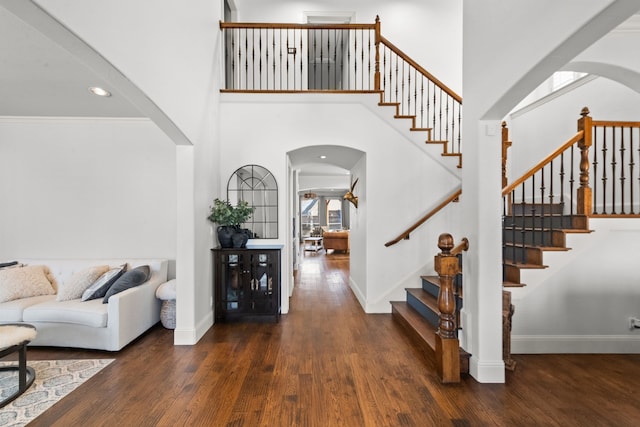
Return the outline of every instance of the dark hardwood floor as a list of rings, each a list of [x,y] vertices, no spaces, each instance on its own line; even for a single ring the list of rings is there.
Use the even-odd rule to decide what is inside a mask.
[[[507,373],[507,384],[480,384],[467,375],[459,385],[441,385],[436,377],[433,364],[411,345],[389,314],[366,315],[348,287],[348,256],[307,254],[299,272],[289,314],[282,316],[279,324],[215,324],[196,346],[172,346],[172,332],[157,326],[119,353],[46,348],[30,348],[29,359],[82,358],[116,358],[113,363],[36,419],[31,426],[319,426],[640,426],[640,355],[515,355],[517,371]]]

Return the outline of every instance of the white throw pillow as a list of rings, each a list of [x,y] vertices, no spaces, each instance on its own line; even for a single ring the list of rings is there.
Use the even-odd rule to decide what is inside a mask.
[[[81,300],[86,301],[104,297],[109,289],[113,284],[126,270],[127,264],[125,263],[119,267],[111,269],[103,274],[90,286],[83,292]]]
[[[74,273],[70,278],[60,285],[58,290],[57,301],[64,301],[81,298],[84,291],[90,286],[103,274],[109,270],[109,265],[102,265],[84,268]]]
[[[54,289],[47,277],[48,271],[48,267],[41,265],[28,266],[3,270],[0,271],[0,303],[13,300],[43,295],[51,295],[55,293]]]

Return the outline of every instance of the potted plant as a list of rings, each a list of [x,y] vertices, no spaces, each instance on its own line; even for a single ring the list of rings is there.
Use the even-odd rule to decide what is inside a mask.
[[[216,198],[213,204],[210,208],[210,214],[207,218],[211,221],[218,224],[218,230],[217,228],[218,237],[221,247],[225,248],[234,247],[244,247],[249,237],[249,233],[241,230],[240,225],[248,220],[255,209],[249,206],[248,201],[240,201],[234,208],[229,201]],[[240,235],[237,237],[233,236]]]

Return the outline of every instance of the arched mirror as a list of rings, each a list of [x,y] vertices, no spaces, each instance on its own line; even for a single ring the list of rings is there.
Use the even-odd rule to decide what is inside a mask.
[[[229,179],[227,187],[227,198],[234,207],[239,201],[247,201],[250,206],[254,207],[254,211],[248,222],[241,227],[251,230],[254,238],[278,238],[278,195],[277,184],[274,177],[270,171],[260,165],[246,165],[236,170]]]

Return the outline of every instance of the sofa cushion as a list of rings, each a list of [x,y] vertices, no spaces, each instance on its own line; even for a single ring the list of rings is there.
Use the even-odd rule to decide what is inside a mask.
[[[84,291],[106,272],[110,269],[108,265],[99,265],[97,266],[92,266],[81,269],[73,273],[73,274],[70,278],[59,285],[58,288],[57,301],[64,301],[81,298]]]
[[[119,267],[111,269],[103,274],[88,288],[83,293],[81,299],[82,301],[86,301],[104,297],[109,289],[121,275],[125,272],[127,264],[124,264]]]
[[[43,302],[55,300],[55,295],[44,295],[42,296],[38,296],[13,300],[0,304],[0,323],[4,323],[23,322],[23,312],[28,307]]]
[[[117,279],[109,289],[103,299],[103,303],[107,303],[111,296],[124,291],[130,288],[138,286],[147,281],[151,277],[150,267],[147,265],[143,265],[126,272],[121,277]]]
[[[47,267],[41,265],[25,266],[25,267],[0,270],[0,303],[17,299],[43,295],[50,295],[55,293],[55,292],[47,276],[48,271]]]
[[[30,306],[24,309],[23,316],[23,321],[28,323],[32,322],[53,323],[63,323],[76,324],[94,327],[106,327],[108,316],[108,306],[102,304],[100,299],[83,302],[78,299],[67,301],[57,301],[53,300]]]

